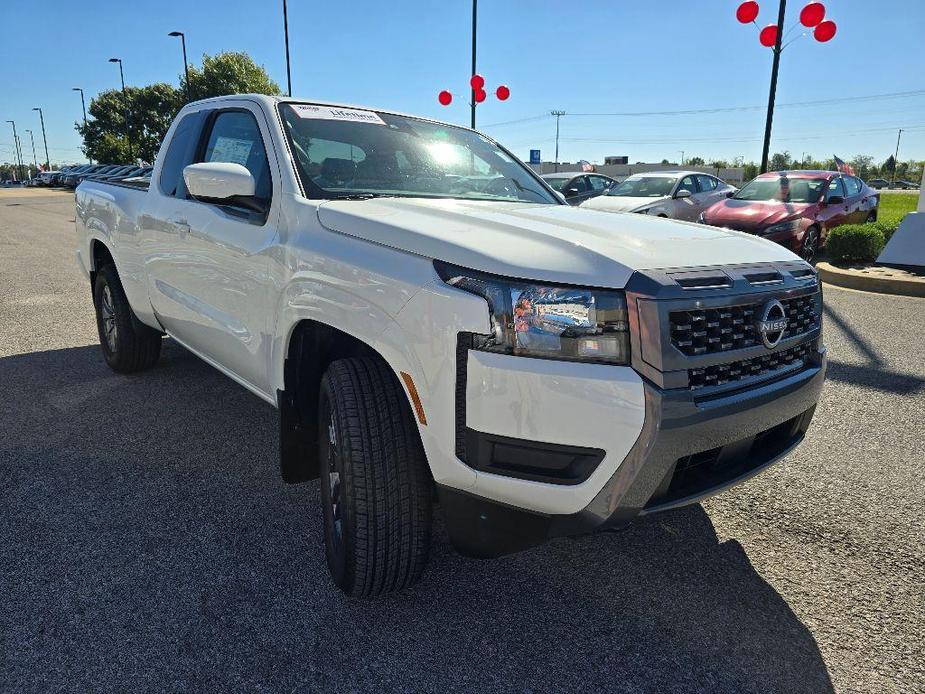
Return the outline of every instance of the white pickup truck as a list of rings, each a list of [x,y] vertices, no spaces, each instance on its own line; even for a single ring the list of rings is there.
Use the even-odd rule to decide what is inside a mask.
[[[300,482],[320,477],[325,549],[334,583],[349,595],[373,595],[408,587],[420,578],[428,555],[433,507],[441,509],[451,541],[463,553],[486,558],[520,550],[552,538],[620,527],[635,517],[697,501],[757,473],[799,445],[810,422],[825,378],[821,289],[814,269],[778,244],[736,232],[694,224],[570,207],[533,172],[493,140],[470,129],[396,113],[275,97],[238,95],[185,105],[166,136],[148,187],[86,181],[77,189],[78,262],[91,282],[103,356],[118,373],[153,367],[165,334],[280,410],[280,464],[283,481]]]

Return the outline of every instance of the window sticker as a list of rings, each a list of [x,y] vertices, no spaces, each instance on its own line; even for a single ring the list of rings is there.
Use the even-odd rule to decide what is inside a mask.
[[[387,125],[375,112],[362,110],[301,104],[292,104],[292,107],[299,118],[359,122],[381,125]]]
[[[220,136],[216,140],[211,154],[210,161],[215,162],[226,162],[246,165],[253,145],[253,141]]]

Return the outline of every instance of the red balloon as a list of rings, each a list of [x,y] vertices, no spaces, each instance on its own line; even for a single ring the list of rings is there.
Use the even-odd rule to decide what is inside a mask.
[[[476,74],[471,77],[470,81],[470,85],[472,89],[476,92],[483,89],[485,84],[485,78],[479,74]]]
[[[452,101],[452,94],[446,90],[442,90],[438,95],[438,100],[440,104],[444,106],[448,106]]]
[[[496,95],[498,99],[502,101],[507,100],[510,96],[510,89],[505,85],[500,85],[496,91]]]
[[[820,42],[826,42],[830,40],[835,36],[837,29],[835,22],[831,20],[826,20],[817,25],[813,34],[815,39]]]
[[[487,97],[487,92],[483,89],[480,88],[475,90],[474,95],[474,99],[476,103],[480,103],[484,102]]]
[[[759,4],[753,0],[749,0],[741,3],[736,10],[736,17],[739,22],[745,24],[753,22],[757,17],[759,13]]]
[[[801,10],[800,19],[801,24],[806,27],[814,27],[824,20],[825,12],[825,6],[820,2],[810,2]]]
[[[761,44],[766,47],[774,47],[776,43],[778,33],[777,25],[771,24],[764,27],[760,32],[759,39]]]

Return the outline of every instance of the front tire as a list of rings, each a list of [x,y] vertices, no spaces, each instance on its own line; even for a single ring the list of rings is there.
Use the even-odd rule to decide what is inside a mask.
[[[107,364],[115,371],[121,373],[131,373],[149,368],[155,364],[159,358],[162,342],[160,334],[146,326],[140,325],[133,318],[130,306],[114,265],[108,263],[96,272],[93,295],[100,343]]]
[[[815,261],[819,248],[819,229],[815,226],[811,226],[805,232],[800,252],[800,256],[807,262],[811,264]]]
[[[324,541],[329,570],[336,585],[349,596],[369,597],[410,587],[420,579],[429,554],[432,514],[432,487],[422,446],[405,394],[392,371],[381,361],[368,358],[352,358],[333,361],[322,379],[319,406],[319,436],[322,504],[324,517]]]

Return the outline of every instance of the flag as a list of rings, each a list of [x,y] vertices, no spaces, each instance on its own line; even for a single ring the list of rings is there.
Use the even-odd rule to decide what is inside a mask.
[[[585,160],[580,160],[579,164],[580,164],[582,172],[591,172],[595,170],[592,164]]]
[[[853,176],[855,173],[854,169],[848,164],[842,160],[838,157],[833,155],[836,168],[839,172],[849,175]]]

